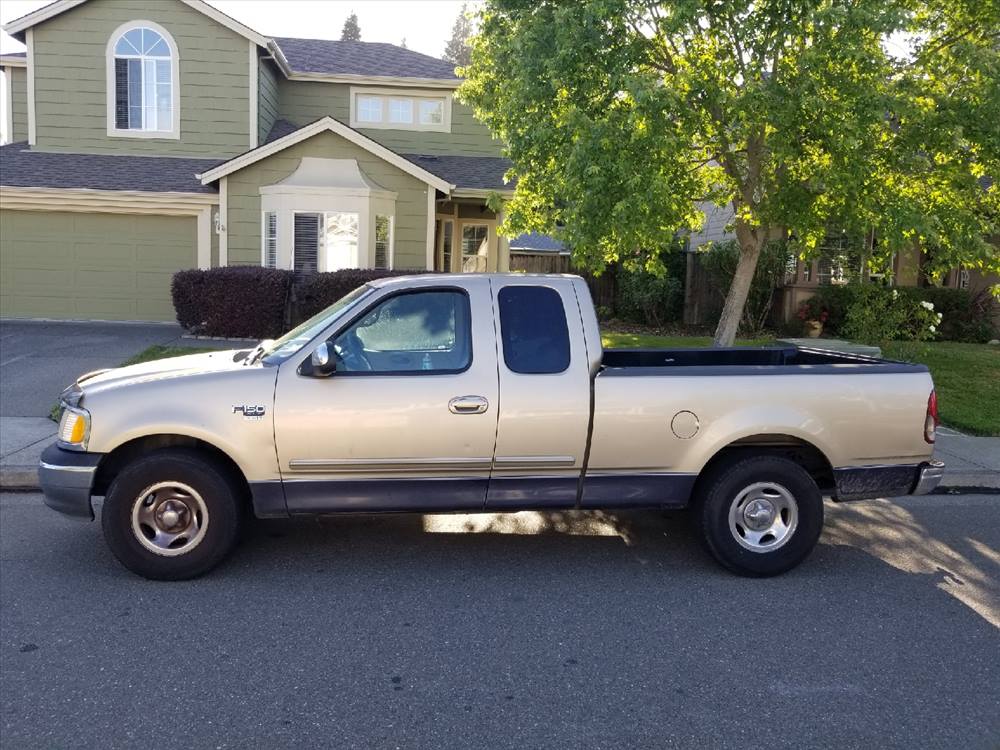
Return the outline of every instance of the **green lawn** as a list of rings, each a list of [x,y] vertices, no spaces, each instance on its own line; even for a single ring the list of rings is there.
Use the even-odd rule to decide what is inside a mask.
[[[940,415],[943,423],[963,432],[977,435],[1000,436],[1000,347],[981,344],[969,344],[949,342],[936,342],[917,344],[896,342],[883,348],[883,357],[924,363],[930,368],[938,395]],[[644,334],[602,333],[604,347],[613,348],[646,347],[659,348],[705,347],[711,345],[710,337],[659,336]],[[772,339],[738,340],[736,345],[764,345],[773,343]]]
[[[167,358],[217,351],[216,349],[195,347],[159,345],[153,345],[133,356],[121,363],[121,367]]]

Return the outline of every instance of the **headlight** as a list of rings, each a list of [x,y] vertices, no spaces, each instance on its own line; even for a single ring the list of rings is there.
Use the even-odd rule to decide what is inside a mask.
[[[91,418],[90,413],[86,410],[78,407],[64,406],[60,422],[58,434],[58,443],[60,447],[72,450],[85,451],[90,434]]]

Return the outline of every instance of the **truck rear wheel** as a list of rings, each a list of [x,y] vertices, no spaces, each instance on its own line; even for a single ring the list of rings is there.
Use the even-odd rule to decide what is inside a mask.
[[[814,480],[801,466],[786,458],[770,455],[744,455],[714,465],[700,484],[695,502],[695,517],[707,549],[724,567],[737,574],[756,577],[772,576],[786,572],[803,561],[816,546],[823,524],[823,504],[822,495]]]
[[[237,542],[243,514],[239,486],[224,468],[190,449],[166,449],[152,453],[129,464],[116,476],[107,493],[102,512],[102,526],[106,540],[113,553],[126,568],[146,578],[161,580],[184,580],[204,574],[223,560]]]

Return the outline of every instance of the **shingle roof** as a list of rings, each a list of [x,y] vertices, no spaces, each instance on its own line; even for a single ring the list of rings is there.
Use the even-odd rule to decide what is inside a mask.
[[[454,185],[459,188],[494,190],[513,190],[513,183],[504,183],[503,177],[512,164],[508,159],[501,157],[484,157],[445,155],[437,156],[413,154],[402,154],[403,157]]]
[[[551,236],[535,232],[531,232],[520,235],[509,242],[509,247],[511,251],[517,251],[535,253],[555,253],[568,252],[568,249],[559,241]]]
[[[452,63],[391,44],[380,43],[305,39],[274,37],[275,41],[284,55],[294,73],[306,73],[332,75],[346,75],[459,80],[455,73]]]
[[[195,175],[219,164],[221,160],[103,154],[80,154],[30,151],[25,141],[0,147],[0,185],[11,187],[23,187],[163,192],[216,193],[215,187],[202,185]]]
[[[287,120],[281,119],[276,120],[264,141],[261,145],[265,145],[280,138],[290,134],[300,129],[300,126]]]

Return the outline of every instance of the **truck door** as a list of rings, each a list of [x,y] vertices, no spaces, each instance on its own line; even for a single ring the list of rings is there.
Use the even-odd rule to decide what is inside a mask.
[[[501,404],[494,461],[486,507],[499,509],[572,507],[576,501],[578,482],[584,461],[590,410],[590,376],[579,306],[571,283],[564,279],[494,277],[493,281],[498,337],[498,365]]]
[[[275,398],[275,438],[287,505],[290,512],[401,510],[432,507],[481,510],[484,506],[494,446],[498,409],[498,383],[490,286],[487,278],[468,278],[460,284],[433,283],[386,290],[331,336],[328,343],[336,354],[337,372],[325,379],[300,374],[297,367],[281,366]]]

